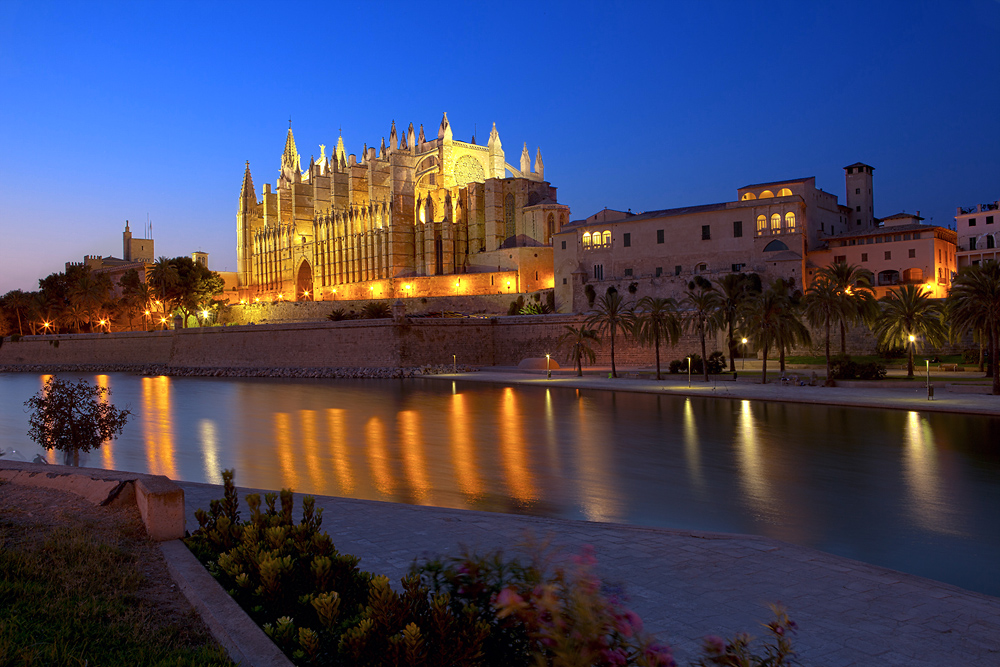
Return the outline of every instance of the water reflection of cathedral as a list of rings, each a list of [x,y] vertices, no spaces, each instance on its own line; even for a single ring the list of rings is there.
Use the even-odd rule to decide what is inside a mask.
[[[569,207],[556,202],[556,189],[546,182],[540,149],[532,162],[525,143],[518,168],[506,162],[495,124],[486,146],[455,140],[446,114],[434,139],[426,140],[422,125],[418,135],[411,124],[405,133],[398,134],[394,123],[379,148],[365,146],[360,157],[346,154],[342,137],[329,157],[321,144],[319,159],[311,158],[307,169],[302,170],[292,131],[289,127],[276,188],[266,183],[259,201],[247,164],[237,216],[239,282],[242,295],[307,300],[531,291],[553,287],[551,237],[568,221]],[[517,284],[508,290],[511,271]],[[433,280],[437,275],[454,278]]]

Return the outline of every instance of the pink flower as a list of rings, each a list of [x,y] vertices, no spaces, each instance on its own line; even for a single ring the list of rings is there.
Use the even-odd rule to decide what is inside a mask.
[[[724,640],[720,637],[713,635],[704,638],[705,649],[711,654],[720,654],[724,653],[726,645]]]

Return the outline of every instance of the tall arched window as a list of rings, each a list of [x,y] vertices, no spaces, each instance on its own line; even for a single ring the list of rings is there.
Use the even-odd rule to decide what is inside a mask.
[[[776,213],[770,217],[771,231],[772,234],[781,234],[781,216]]]
[[[781,197],[790,196],[792,195],[792,191],[790,189],[786,188],[781,188],[776,196]]]
[[[589,249],[591,244],[591,236],[590,232],[584,232],[582,238],[582,245],[584,249]]]
[[[788,232],[794,232],[796,227],[796,220],[794,212],[787,212],[785,215],[785,227]]]
[[[756,226],[757,234],[762,235],[766,233],[767,224],[765,216],[762,214],[757,216],[756,222]]]
[[[508,239],[516,235],[515,218],[515,211],[514,198],[513,194],[507,194],[505,201],[505,237]]]
[[[604,231],[602,235],[602,239],[604,247],[610,247],[611,243],[611,231]]]

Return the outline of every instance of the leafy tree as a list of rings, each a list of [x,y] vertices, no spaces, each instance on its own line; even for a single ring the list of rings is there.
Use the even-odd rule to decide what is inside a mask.
[[[601,334],[607,334],[610,342],[612,377],[617,378],[615,358],[615,344],[616,334],[620,331],[624,336],[632,329],[633,313],[620,295],[614,290],[609,288],[608,292],[596,301],[595,311],[585,320],[585,325],[593,327]]]
[[[737,354],[737,345],[735,337],[735,329],[738,322],[743,304],[761,292],[761,281],[758,274],[731,273],[718,280],[716,288],[721,296],[719,301],[720,317],[726,328],[728,350],[730,361],[730,371],[735,371],[735,358]]]
[[[558,340],[558,347],[568,346],[570,357],[574,360],[577,370],[577,376],[582,378],[582,358],[586,357],[592,364],[596,358],[595,352],[590,346],[590,342],[599,343],[600,339],[595,329],[589,329],[584,325],[577,327],[563,325],[567,332],[562,334]]]
[[[985,342],[988,350],[992,377],[992,393],[1000,396],[1000,367],[997,356],[1000,350],[1000,264],[994,261],[989,261],[982,264],[963,268],[954,282],[948,297],[946,311],[953,335],[960,335],[970,330],[977,334],[981,342]]]
[[[213,295],[221,293],[224,288],[224,282],[220,276],[203,265],[186,256],[175,257],[171,259],[162,256],[157,259],[147,277],[147,281],[163,305],[164,315],[178,311],[184,316],[185,327],[190,315],[202,309],[211,299]]]
[[[647,296],[641,299],[637,305],[632,334],[635,339],[642,344],[653,344],[655,349],[656,367],[656,380],[661,380],[660,344],[662,340],[673,347],[682,333],[682,324],[676,301],[671,298],[660,298]]]
[[[943,311],[940,305],[930,298],[930,293],[921,286],[913,285],[904,285],[891,291],[879,301],[882,306],[881,313],[877,319],[873,331],[882,345],[905,346],[907,350],[907,377],[914,377],[913,356],[915,345],[921,338],[931,345],[941,345],[947,341],[947,330],[943,321]]]
[[[846,330],[848,325],[874,321],[879,312],[871,285],[871,272],[858,265],[838,262],[817,271],[817,278],[825,278],[838,288],[838,295],[842,303],[837,319],[840,328],[841,354],[846,354]]]
[[[26,401],[24,405],[32,410],[29,419],[30,428],[28,436],[46,449],[56,449],[64,453],[65,457],[72,460],[72,465],[79,465],[79,451],[87,452],[120,435],[131,414],[128,409],[118,409],[109,402],[110,388],[89,384],[84,378],[75,383],[50,377],[40,392]]]
[[[697,275],[690,283],[681,304],[686,310],[684,317],[685,327],[699,336],[701,346],[701,359],[707,358],[706,347],[706,337],[717,330],[720,326],[721,296],[709,281]],[[709,382],[707,366],[703,366],[704,381]]]
[[[147,282],[162,305],[164,315],[172,311],[171,300],[175,292],[175,287],[179,280],[178,272],[172,261],[164,256],[160,256],[154,263],[152,269],[146,274]]]

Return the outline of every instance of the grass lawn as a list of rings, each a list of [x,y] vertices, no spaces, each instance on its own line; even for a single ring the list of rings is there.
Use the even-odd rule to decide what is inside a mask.
[[[876,362],[888,367],[906,364],[906,356],[891,359],[887,359],[876,355],[851,355],[851,360],[859,363]],[[825,366],[826,362],[825,356],[786,356],[786,364],[794,364],[821,365]],[[967,368],[977,368],[977,362],[967,363],[963,362],[961,354],[937,356],[938,361],[932,362],[932,368],[939,364],[958,364]],[[917,354],[913,357],[915,366],[923,366],[927,356]],[[837,356],[837,352],[831,351],[831,358]]]
[[[72,494],[2,484],[0,492],[0,665],[174,666],[232,665],[224,651],[217,645],[170,580],[158,548],[148,538],[134,508],[98,508]]]

